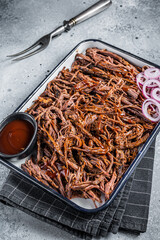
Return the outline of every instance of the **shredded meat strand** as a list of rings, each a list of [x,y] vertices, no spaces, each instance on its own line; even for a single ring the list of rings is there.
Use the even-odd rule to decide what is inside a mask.
[[[96,207],[96,202],[102,203],[102,193],[108,199],[125,172],[137,154],[138,150],[138,146],[145,142],[155,125],[144,118],[141,111],[141,107],[144,99],[137,86],[135,80],[136,75],[142,70],[138,67],[134,66],[116,54],[108,51],[95,48],[90,48],[86,50],[86,55],[81,54],[77,54],[71,70],[63,68],[56,78],[49,82],[45,90],[27,111],[30,114],[36,119],[38,125],[37,148],[37,161],[33,160],[33,156],[22,165],[23,170],[43,183],[70,199],[77,197],[88,198],[92,199]]]

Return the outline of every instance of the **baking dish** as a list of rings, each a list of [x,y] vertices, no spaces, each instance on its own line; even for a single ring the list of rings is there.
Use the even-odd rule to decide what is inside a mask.
[[[24,177],[38,186],[42,188],[46,191],[59,198],[66,203],[72,207],[85,212],[96,212],[101,210],[107,207],[114,199],[125,183],[137,166],[149,147],[151,143],[154,139],[158,133],[160,128],[160,123],[158,123],[143,146],[139,150],[138,154],[129,167],[121,179],[112,193],[109,200],[105,201],[100,205],[96,209],[91,200],[87,199],[78,199],[70,200],[64,197],[52,189],[44,185],[40,182],[34,178],[25,173],[21,168],[21,164],[25,162],[25,159],[19,160],[15,162],[10,162],[5,159],[0,159],[0,162],[18,173],[23,177]],[[160,69],[160,66],[154,64],[125,51],[104,42],[97,40],[92,39],[90,40],[85,40],[79,43],[53,70],[37,87],[28,97],[16,110],[16,112],[23,112],[32,105],[33,101],[36,100],[39,95],[45,90],[47,83],[53,79],[61,71],[63,67],[70,68],[72,64],[77,53],[85,53],[86,48],[96,47],[102,49],[106,48],[107,50],[115,53],[133,64],[141,67],[145,65],[154,66]]]

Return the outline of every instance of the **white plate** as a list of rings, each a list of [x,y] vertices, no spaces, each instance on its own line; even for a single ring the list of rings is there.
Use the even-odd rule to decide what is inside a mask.
[[[62,61],[49,75],[31,94],[18,108],[16,111],[24,112],[28,108],[32,105],[34,100],[36,100],[41,93],[43,93],[48,83],[57,76],[60,71],[65,67],[70,69],[73,62],[77,53],[81,53],[85,54],[86,49],[95,47],[101,49],[107,49],[107,50],[117,54],[128,61],[134,65],[142,67],[142,66],[146,65],[160,67],[147,61],[115,47],[101,41],[97,40],[85,40],[77,45]],[[160,127],[158,123],[151,135],[147,141],[140,150],[137,156],[132,163],[118,184],[111,196],[109,200],[105,203],[104,197],[101,204],[97,203],[98,209],[96,209],[92,201],[88,199],[83,199],[79,198],[71,200],[65,200],[61,194],[60,198],[72,205],[71,202],[77,203],[73,207],[79,208],[78,206],[84,208],[78,210],[89,211],[96,211],[108,206],[115,197],[124,184],[140,161],[149,147],[154,138],[157,134]],[[15,162],[8,162],[0,159],[3,164],[13,169],[33,182],[37,185],[45,189],[54,195],[57,195],[54,190],[52,190],[45,186],[41,183],[31,177],[21,170],[21,166],[25,161],[25,159]]]

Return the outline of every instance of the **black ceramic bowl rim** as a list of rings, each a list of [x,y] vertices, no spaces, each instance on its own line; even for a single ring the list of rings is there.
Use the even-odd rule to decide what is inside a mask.
[[[26,148],[22,151],[16,154],[6,154],[2,152],[0,152],[0,157],[8,159],[17,158],[26,153],[33,143],[35,138],[36,138],[37,132],[37,125],[36,121],[30,114],[22,112],[17,112],[13,113],[6,117],[0,124],[0,133],[4,127],[9,123],[14,120],[22,119],[27,121],[31,123],[34,128],[34,132],[32,138]]]

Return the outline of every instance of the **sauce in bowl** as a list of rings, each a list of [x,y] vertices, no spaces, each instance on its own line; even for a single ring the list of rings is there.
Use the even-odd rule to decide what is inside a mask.
[[[32,124],[28,121],[22,119],[18,119],[10,122],[1,130],[0,135],[0,152],[5,154],[12,155],[17,154],[21,152],[27,147],[31,140],[33,136],[34,132],[34,128]]]

